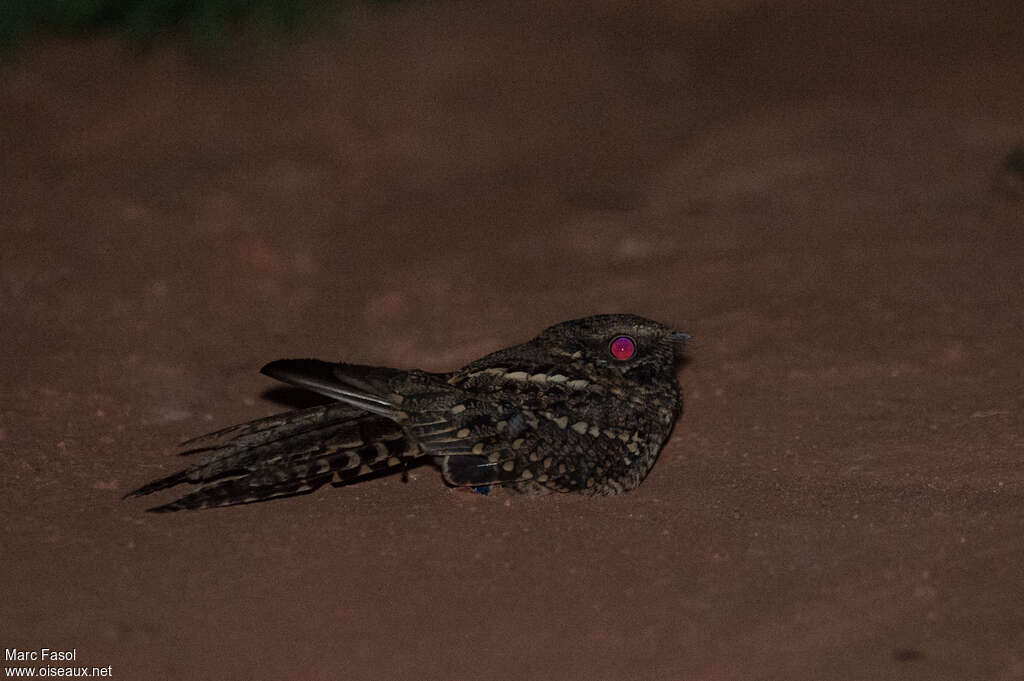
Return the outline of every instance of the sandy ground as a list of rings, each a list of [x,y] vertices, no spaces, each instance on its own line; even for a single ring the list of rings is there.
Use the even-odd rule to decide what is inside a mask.
[[[1024,333],[1024,179],[1000,164],[1024,138],[1024,50],[1018,2],[977,8],[922,3],[653,3],[640,13],[627,3],[402,6],[352,17],[343,42],[296,44],[252,61],[237,57],[203,64],[170,46],[136,57],[113,41],[33,43],[0,71],[0,354],[0,511],[0,641],[6,649],[76,648],[75,666],[109,666],[117,679],[963,679],[1001,681],[1024,678]],[[555,321],[601,311],[632,311],[684,328],[696,337],[680,374],[688,409],[644,487],[620,498],[521,498],[452,493],[432,469],[250,507],[155,516],[122,493],[177,466],[174,444],[202,431],[294,407],[256,369],[277,357],[306,356],[442,370],[529,337]]]

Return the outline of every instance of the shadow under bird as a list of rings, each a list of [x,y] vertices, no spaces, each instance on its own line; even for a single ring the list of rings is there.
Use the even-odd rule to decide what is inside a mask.
[[[239,424],[186,442],[184,454],[207,454],[201,462],[143,486],[125,496],[142,496],[187,482],[200,487],[175,501],[148,510],[162,512],[250,503],[312,491],[327,483],[339,485],[391,470],[404,470],[413,460],[431,456],[450,485],[483,488],[498,485],[523,493],[570,492],[592,495],[614,495],[637,487],[651,469],[683,406],[675,371],[688,335],[634,314],[594,315],[553,325],[531,341],[491,353],[451,373],[435,373],[304,359],[272,361],[260,371],[270,377],[332,398],[335,402]]]

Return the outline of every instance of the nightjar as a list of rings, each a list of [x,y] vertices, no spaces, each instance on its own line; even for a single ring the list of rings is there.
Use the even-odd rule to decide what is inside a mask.
[[[140,496],[187,482],[200,487],[175,501],[149,510],[163,512],[247,503],[312,491],[327,483],[339,485],[391,470],[402,470],[419,457],[432,457],[449,485],[482,488],[498,485],[523,493],[572,492],[590,495],[611,495],[637,488],[651,468],[683,407],[675,369],[688,335],[636,315],[608,314],[567,321],[548,328],[531,341],[491,353],[451,373],[435,373],[304,359],[273,361],[260,371],[273,378],[333,398],[334,402],[237,425],[186,442],[184,454],[206,454],[206,458],[184,470],[141,487],[125,496]]]

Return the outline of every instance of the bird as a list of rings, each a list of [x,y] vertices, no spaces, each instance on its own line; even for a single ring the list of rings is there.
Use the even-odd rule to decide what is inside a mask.
[[[252,503],[314,491],[329,482],[336,487],[408,467],[425,458],[437,464],[447,485],[487,492],[494,486],[529,495],[562,492],[596,496],[624,493],[637,488],[651,469],[683,409],[683,399],[676,373],[690,335],[634,314],[599,314],[554,324],[529,341],[487,354],[455,371],[442,373],[305,359],[274,360],[260,370],[270,378],[331,398],[332,402],[239,424],[184,442],[182,455],[205,455],[196,464],[130,491],[124,498],[142,496],[188,483],[194,488],[176,500],[146,510],[160,513]]]

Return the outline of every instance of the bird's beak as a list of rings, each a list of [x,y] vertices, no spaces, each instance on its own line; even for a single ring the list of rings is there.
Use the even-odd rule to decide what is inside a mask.
[[[687,341],[691,339],[691,335],[681,332],[674,331],[669,334],[669,338],[672,342],[681,343]]]

